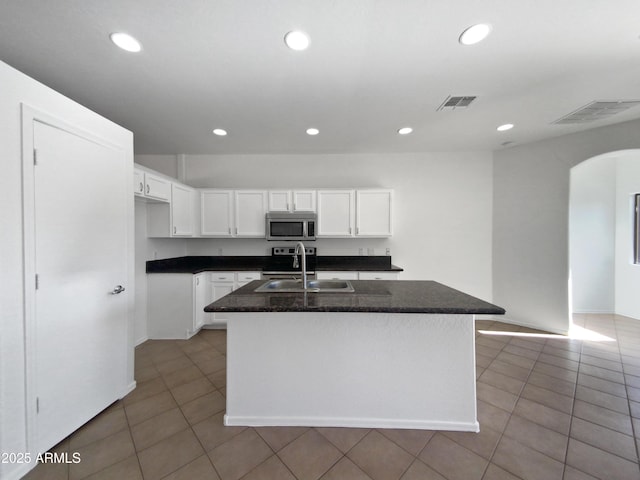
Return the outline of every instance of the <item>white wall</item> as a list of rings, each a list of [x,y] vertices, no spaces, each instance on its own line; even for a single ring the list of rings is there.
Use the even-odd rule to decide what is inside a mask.
[[[624,149],[640,147],[640,121],[632,121],[494,152],[493,265],[493,301],[507,310],[507,318],[514,322],[558,332],[566,332],[569,327],[568,278],[569,172],[572,167],[585,160],[603,153]]]
[[[573,313],[613,313],[615,308],[615,223],[616,195],[616,160],[609,158],[598,157],[581,163],[570,170],[570,224],[569,228],[570,246],[570,266]]]
[[[21,101],[74,125],[82,125],[84,129],[120,145],[125,149],[131,149],[133,140],[131,133],[24,75],[0,61],[0,160],[2,164],[2,174],[0,178],[0,191],[2,195],[0,208],[0,322],[0,452],[27,452],[25,396],[25,365],[24,290],[22,211]],[[23,474],[25,465],[0,463],[0,478],[17,478]],[[134,290],[134,279],[131,271],[128,280],[127,291]],[[133,259],[133,229],[130,233],[131,251],[131,262]],[[133,298],[130,298],[130,310],[133,317]]]
[[[391,239],[323,239],[315,242],[321,254],[358,254],[361,247],[366,251],[371,248],[376,255],[383,255],[387,247],[391,249],[393,263],[404,268],[403,279],[433,279],[491,301],[492,154],[488,152],[457,152],[450,153],[393,154],[377,155],[354,154],[334,155],[190,155],[183,156],[186,183],[196,187],[255,188],[387,187],[395,190],[394,235]],[[186,241],[188,253],[194,255],[217,255],[222,247],[224,255],[262,255],[268,253],[272,244],[263,240],[237,240],[195,239]],[[136,157],[136,161],[150,168],[156,168],[152,156]]]
[[[630,317],[640,319],[640,265],[633,265],[633,258],[633,195],[640,192],[640,150],[617,153],[617,191],[616,214],[616,253],[615,257],[616,269],[616,292],[615,297],[616,313]]]

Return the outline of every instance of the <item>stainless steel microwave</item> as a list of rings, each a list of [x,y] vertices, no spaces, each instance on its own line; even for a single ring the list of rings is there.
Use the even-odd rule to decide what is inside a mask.
[[[266,236],[267,240],[297,240],[301,241],[308,240],[315,240],[315,230],[317,215],[313,212],[268,212],[266,215]]]

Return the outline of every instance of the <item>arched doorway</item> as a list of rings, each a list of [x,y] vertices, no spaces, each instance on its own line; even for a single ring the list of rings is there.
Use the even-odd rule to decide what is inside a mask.
[[[634,226],[634,195],[640,192],[640,149],[611,152],[588,159],[572,168],[570,174],[569,243],[570,298],[569,302],[572,313],[585,313],[618,314],[640,319],[640,266],[633,262]]]

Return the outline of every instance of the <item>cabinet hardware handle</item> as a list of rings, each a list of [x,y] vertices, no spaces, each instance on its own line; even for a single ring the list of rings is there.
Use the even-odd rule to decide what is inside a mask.
[[[173,229],[173,233],[176,234],[177,232],[177,227],[174,226]]]
[[[238,235],[238,227],[236,227],[235,230],[235,235]]]
[[[150,187],[148,183],[146,186],[146,193],[149,194],[150,192]]]
[[[290,211],[290,206],[288,202],[286,205],[286,210],[289,211]]]
[[[121,285],[117,285],[113,290],[111,293],[112,295],[116,295],[121,293],[125,291],[125,287],[124,287]]]
[[[231,229],[229,226],[228,230],[228,234],[231,235]]]
[[[140,193],[144,192],[144,186],[142,182],[140,182],[139,185],[139,191]]]

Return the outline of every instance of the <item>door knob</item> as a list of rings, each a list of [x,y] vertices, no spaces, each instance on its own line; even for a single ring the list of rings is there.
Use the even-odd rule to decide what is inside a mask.
[[[111,293],[113,295],[119,294],[125,291],[125,288],[121,285],[117,285],[113,290]]]

